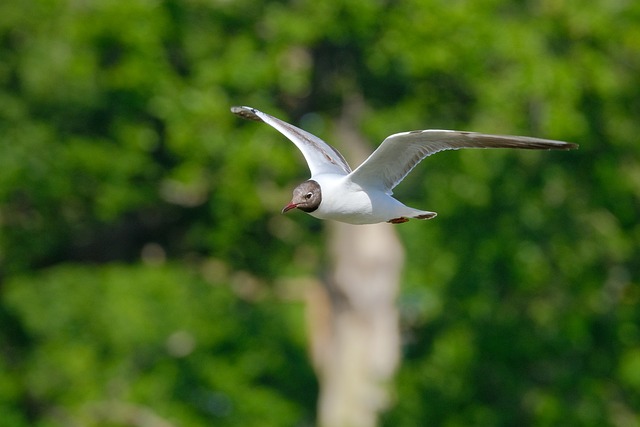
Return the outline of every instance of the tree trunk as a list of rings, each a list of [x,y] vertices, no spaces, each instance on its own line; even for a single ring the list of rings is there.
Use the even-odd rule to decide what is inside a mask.
[[[404,257],[404,253],[393,226],[389,224],[363,225],[358,226],[328,221],[328,244],[332,262],[329,276],[324,286],[315,288],[310,294],[309,306],[311,333],[311,351],[320,386],[318,410],[318,425],[322,427],[375,427],[379,413],[390,405],[388,383],[396,369],[399,360],[400,340],[397,310],[395,304]],[[351,159],[362,160],[368,151],[360,136],[354,130],[353,109],[348,106],[337,131],[342,148]]]

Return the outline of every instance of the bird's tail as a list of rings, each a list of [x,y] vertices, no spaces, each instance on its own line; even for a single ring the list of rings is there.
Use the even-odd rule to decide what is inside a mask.
[[[411,217],[415,219],[419,219],[426,220],[431,219],[438,215],[436,214],[438,213],[427,211],[420,211],[420,213],[418,215]]]

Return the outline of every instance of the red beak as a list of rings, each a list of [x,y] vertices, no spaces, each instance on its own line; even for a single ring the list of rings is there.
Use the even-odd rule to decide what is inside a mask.
[[[298,206],[296,205],[298,204],[291,202],[285,206],[282,210],[282,212],[283,214],[289,211],[290,210],[294,209]]]

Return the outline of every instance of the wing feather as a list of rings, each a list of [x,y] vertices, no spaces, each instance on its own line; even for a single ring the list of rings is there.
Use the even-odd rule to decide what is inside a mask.
[[[421,161],[428,156],[443,150],[453,150],[463,148],[506,148],[548,150],[567,150],[577,148],[576,144],[530,137],[483,134],[479,133],[445,130],[421,130],[395,134],[387,137],[379,147],[357,168],[350,175],[350,180],[363,186],[377,188],[390,194],[393,188]]]
[[[329,145],[319,138],[299,128],[251,107],[241,106],[235,106],[230,109],[233,113],[243,118],[257,121],[261,121],[268,124],[280,132],[296,145],[303,155],[308,165],[312,176],[326,173],[344,175],[349,174],[352,170],[342,155],[334,148]]]

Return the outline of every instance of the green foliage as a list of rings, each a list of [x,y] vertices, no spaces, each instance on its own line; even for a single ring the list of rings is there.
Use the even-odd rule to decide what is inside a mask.
[[[238,298],[224,282],[231,281],[238,287],[248,286],[253,278],[238,276],[230,279],[219,272],[220,264],[209,260],[198,266],[110,265],[99,267],[68,265],[48,269],[43,273],[7,281],[4,294],[4,322],[16,336],[2,347],[10,357],[11,373],[2,374],[11,386],[2,390],[3,400],[20,402],[18,386],[28,392],[28,401],[5,410],[16,419],[50,420],[59,425],[128,425],[127,419],[137,413],[152,413],[171,422],[225,425],[250,424],[258,420],[265,425],[297,424],[306,417],[314,401],[313,380],[300,342],[288,322],[303,317],[299,308],[270,298],[257,304]]]
[[[80,2],[49,0],[32,3],[5,0],[0,8],[0,426],[133,425],[135,416],[182,425],[311,425],[317,388],[306,359],[302,302],[283,297],[282,279],[318,273],[323,252],[321,223],[307,216],[278,214],[293,184],[307,175],[300,155],[273,129],[240,121],[227,110],[234,104],[250,105],[305,126],[331,142],[332,124],[348,100],[361,96],[366,105],[360,127],[375,147],[387,134],[415,128],[453,128],[554,138],[582,144],[578,152],[552,153],[474,151],[437,154],[415,170],[395,193],[410,205],[438,211],[438,219],[398,226],[409,255],[400,303],[406,340],[404,361],[395,386],[396,404],[385,416],[383,425],[535,425],[638,426],[640,422],[640,275],[640,155],[636,135],[640,134],[640,7],[637,2],[527,0],[366,2],[362,1],[127,1]]]

